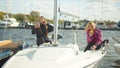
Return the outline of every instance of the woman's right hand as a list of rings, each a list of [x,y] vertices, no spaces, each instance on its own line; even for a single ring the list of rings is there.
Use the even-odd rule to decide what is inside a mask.
[[[40,27],[40,23],[36,23],[34,26],[34,28],[39,28]]]

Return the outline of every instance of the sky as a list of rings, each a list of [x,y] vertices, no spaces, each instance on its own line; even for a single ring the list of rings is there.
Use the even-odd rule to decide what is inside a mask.
[[[104,20],[119,21],[120,19],[120,0],[59,0],[60,7],[61,7],[70,11],[71,11],[80,17],[79,19],[84,19],[93,20],[97,19],[98,20]],[[53,19],[54,7],[54,0],[0,0],[0,11],[13,13],[14,14],[22,13],[25,14],[30,14],[31,11],[39,11],[41,16],[44,16],[49,19]],[[75,18],[64,14],[60,14],[59,17],[60,19],[71,20],[75,19]]]

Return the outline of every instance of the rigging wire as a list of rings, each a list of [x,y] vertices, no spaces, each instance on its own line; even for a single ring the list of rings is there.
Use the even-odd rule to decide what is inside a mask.
[[[95,7],[93,1],[92,2],[92,7],[93,19],[96,19],[95,12]]]
[[[107,28],[106,24],[103,19],[104,19],[104,15],[103,11],[104,7],[104,1],[102,0],[102,11],[101,9],[102,13],[102,18],[101,19],[105,28]]]
[[[7,8],[8,6],[7,11],[7,15],[6,13],[5,18],[9,18],[10,10],[10,4],[11,4],[10,0],[8,2]],[[5,21],[6,23],[4,29],[3,36],[3,40],[5,40],[5,37],[7,25],[7,20]],[[10,36],[11,36],[11,35],[10,34]],[[11,41],[11,38],[10,39]]]
[[[102,13],[102,17],[101,15],[102,18],[101,19],[103,22],[103,0],[102,1],[102,11],[101,9]]]

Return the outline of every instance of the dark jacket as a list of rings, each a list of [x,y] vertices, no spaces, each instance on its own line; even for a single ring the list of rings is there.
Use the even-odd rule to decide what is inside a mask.
[[[41,37],[45,34],[46,35],[47,34],[47,30],[45,25],[42,24],[41,23],[39,28],[32,28],[32,34],[36,34],[37,37]]]
[[[38,46],[43,43],[47,42],[51,42],[50,41],[47,36],[47,31],[48,33],[46,26],[44,24],[40,24],[40,27],[38,28],[33,28],[32,30],[32,34],[36,34],[37,40],[37,44]]]

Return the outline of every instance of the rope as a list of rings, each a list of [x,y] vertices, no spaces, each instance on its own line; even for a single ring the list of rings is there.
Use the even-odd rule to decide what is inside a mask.
[[[103,19],[103,0],[102,1],[102,21]]]

